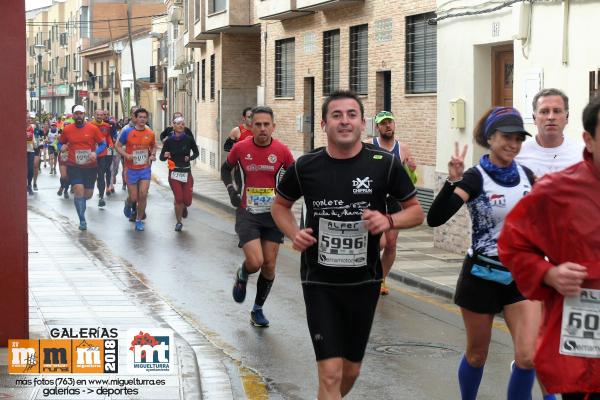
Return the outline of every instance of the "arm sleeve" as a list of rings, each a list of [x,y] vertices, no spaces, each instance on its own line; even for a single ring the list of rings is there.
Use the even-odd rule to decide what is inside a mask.
[[[125,129],[121,131],[121,135],[120,136],[119,141],[122,145],[126,145],[129,132],[131,131],[129,130],[125,130]]]
[[[107,145],[105,140],[101,141],[103,142],[98,143],[98,144],[95,151],[96,155],[98,155],[107,148]]]
[[[161,161],[165,161],[167,160],[165,156],[163,155],[167,152],[170,151],[169,148],[169,141],[166,141],[163,145],[160,153],[159,158]]]
[[[231,172],[233,169],[233,165],[231,165],[227,160],[222,164],[221,169],[221,179],[225,185],[226,187],[233,183],[233,178],[232,180]]]
[[[456,186],[453,186],[446,182],[434,200],[427,215],[427,222],[430,227],[437,227],[443,225],[461,208],[464,202],[461,197],[454,193],[455,187],[460,187],[469,195],[469,199],[475,198],[479,195],[476,188],[482,186],[482,179],[477,170],[472,168],[466,171],[463,177],[462,181],[458,182]]]
[[[547,300],[552,296],[554,289],[543,283],[544,276],[553,265],[545,260],[544,244],[560,243],[561,239],[556,233],[561,230],[550,225],[549,222],[557,223],[556,218],[552,218],[552,206],[548,200],[534,190],[520,201],[508,215],[504,222],[503,229],[498,240],[498,250],[501,261],[511,272],[521,293],[527,298],[537,300]]]
[[[233,139],[229,138],[228,137],[224,143],[223,147],[224,151],[229,152],[230,152],[232,148],[235,143],[235,142]]]
[[[293,202],[299,199],[303,195],[301,186],[299,180],[297,169],[298,165],[295,163],[290,165],[283,176],[276,189],[277,193],[287,200]]]
[[[196,159],[199,155],[199,150],[197,144],[192,136],[190,137],[191,141],[191,149],[193,154],[192,155],[190,158],[190,160],[192,160]]]
[[[161,142],[165,140],[167,137],[169,133],[169,127],[166,127],[160,134],[160,138]]]
[[[390,171],[388,183],[388,193],[394,198],[400,202],[406,201],[416,195],[416,189],[413,184],[406,171],[399,160],[393,156]]]

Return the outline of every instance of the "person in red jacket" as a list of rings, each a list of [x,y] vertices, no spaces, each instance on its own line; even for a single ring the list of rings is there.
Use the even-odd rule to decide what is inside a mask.
[[[585,144],[584,160],[560,172],[547,175],[537,182],[531,193],[522,199],[506,218],[498,243],[499,257],[512,273],[519,289],[527,298],[544,302],[544,321],[538,336],[537,348],[534,362],[538,377],[549,392],[561,393],[564,400],[584,399],[589,400],[600,399],[600,217],[600,128],[598,121],[600,112],[600,96],[590,102],[583,111],[584,140]]]

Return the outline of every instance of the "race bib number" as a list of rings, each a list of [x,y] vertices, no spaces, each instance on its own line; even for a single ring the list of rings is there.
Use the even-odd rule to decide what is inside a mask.
[[[88,164],[90,161],[90,151],[88,150],[76,150],[75,153],[75,160],[77,165],[81,165]]]
[[[590,289],[583,288],[579,296],[566,298],[564,300],[559,353],[565,355],[593,358],[600,358],[600,290]]]
[[[275,188],[246,188],[246,207],[249,212],[256,214],[270,212],[273,201],[275,197]]]
[[[134,150],[133,153],[133,157],[132,162],[133,160],[133,165],[146,165],[148,162],[148,151],[147,149],[143,149],[141,150]]]
[[[171,174],[171,178],[174,180],[185,183],[188,181],[188,173],[186,172],[180,172],[172,171]]]
[[[368,232],[364,225],[364,221],[334,221],[321,218],[319,222],[318,253],[318,260],[319,264],[330,267],[361,267],[367,265],[367,254]]]

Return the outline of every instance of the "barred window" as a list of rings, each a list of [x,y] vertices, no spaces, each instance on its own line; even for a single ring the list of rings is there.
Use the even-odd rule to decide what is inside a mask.
[[[429,25],[428,20],[436,17],[434,12],[406,17],[406,75],[405,79],[406,85],[406,93],[410,94],[429,93],[435,93],[437,90],[437,79],[436,75],[437,65],[437,29],[436,25]]]
[[[336,90],[339,89],[340,61],[340,29],[324,32],[323,41],[323,95],[328,96]]]
[[[279,40],[275,41],[275,97],[293,97],[295,94],[295,41],[294,37],[289,39]]]
[[[210,99],[211,101],[215,100],[215,56],[214,54],[210,56],[210,68],[211,66],[210,75]]]
[[[362,95],[368,95],[368,24],[350,27],[350,88],[355,92]]]

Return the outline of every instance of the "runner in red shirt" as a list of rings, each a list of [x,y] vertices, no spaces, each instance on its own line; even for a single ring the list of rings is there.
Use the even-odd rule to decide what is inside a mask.
[[[131,219],[134,213],[132,205],[136,204],[135,210],[135,227],[136,231],[142,231],[145,229],[143,219],[144,219],[148,192],[151,178],[151,163],[156,160],[155,134],[146,125],[148,114],[147,110],[140,108],[133,112],[135,127],[123,130],[117,144],[116,148],[125,160],[125,166],[127,170],[127,184],[129,196],[125,201],[124,215]]]
[[[103,136],[97,127],[91,124],[84,122],[85,108],[79,105],[74,108],[73,116],[76,123],[66,126],[59,138],[59,143],[62,151],[66,146],[68,150],[67,167],[67,173],[74,191],[74,202],[80,221],[79,230],[87,230],[87,224],[85,218],[86,200],[92,198],[97,171],[97,157],[106,147],[106,142]]]
[[[99,201],[98,206],[103,208],[106,204],[104,198],[105,189],[111,185],[111,171],[113,152],[113,143],[111,133],[111,125],[104,121],[104,110],[99,109],[95,111],[94,119],[90,122],[99,129],[107,144],[107,148],[98,154],[97,161],[98,166],[97,169],[97,185],[99,192]]]
[[[248,275],[260,271],[255,302],[251,315],[251,321],[255,326],[268,327],[269,322],[264,316],[262,308],[272,286],[275,275],[275,265],[279,246],[283,241],[283,234],[276,226],[271,216],[271,205],[275,196],[275,187],[286,169],[293,164],[294,160],[290,150],[281,142],[271,137],[275,127],[272,110],[268,107],[257,107],[252,110],[252,139],[240,141],[234,145],[221,169],[221,177],[227,188],[233,206],[237,208],[235,229],[239,237],[239,246],[244,250],[245,260],[236,273],[236,280],[233,290],[233,299],[240,304],[245,298]],[[242,198],[233,185],[231,172],[236,164],[245,176]]]
[[[229,152],[235,143],[252,137],[251,125],[252,123],[252,107],[246,107],[242,113],[242,124],[239,125],[233,128],[223,146],[225,152]],[[235,186],[239,194],[241,194],[242,182],[240,169],[236,166],[233,171],[233,174]]]

